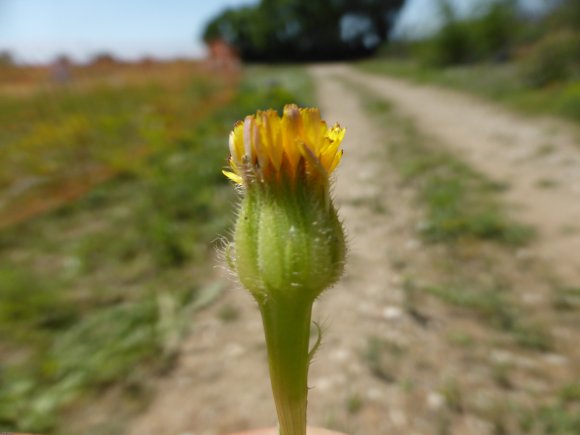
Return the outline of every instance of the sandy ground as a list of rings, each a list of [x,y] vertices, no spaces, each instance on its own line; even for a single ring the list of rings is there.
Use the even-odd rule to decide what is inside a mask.
[[[318,99],[326,120],[346,125],[345,155],[338,171],[334,194],[349,236],[350,255],[345,278],[316,302],[314,318],[322,322],[325,339],[310,369],[309,423],[357,435],[392,434],[492,434],[497,428],[499,399],[508,396],[527,405],[528,397],[549,396],[553,388],[571,378],[579,363],[574,352],[567,356],[560,345],[555,351],[534,353],[504,345],[502,338],[478,321],[458,314],[434,299],[424,300],[419,313],[406,310],[403,288],[406,274],[419,274],[430,269],[442,252],[422,246],[415,229],[419,213],[412,188],[402,186],[396,172],[388,167],[386,144],[389,127],[380,128],[362,109],[358,94],[334,77],[346,77],[369,87],[375,94],[393,101],[400,112],[414,120],[419,128],[453,150],[457,150],[466,161],[495,180],[506,181],[510,187],[505,196],[515,217],[535,225],[541,237],[530,249],[534,255],[554,266],[553,273],[567,282],[580,282],[580,241],[569,233],[580,223],[580,148],[575,148],[574,139],[557,123],[524,119],[496,107],[455,93],[362,74],[344,66],[324,66],[311,69],[317,85]],[[127,433],[134,434],[217,435],[276,424],[270,393],[260,316],[249,295],[232,283],[223,297],[206,311],[197,314],[176,369],[157,383],[157,394],[148,411],[136,419]],[[369,342],[374,336],[390,346],[392,352],[384,362],[392,376],[379,378],[369,365]],[[509,389],[493,380],[492,367],[499,361],[518,369]],[[451,344],[449,336],[460,331],[479,338],[473,346],[464,347]],[[236,320],[224,321],[220,314],[226,307],[235,307],[239,315]],[[560,336],[573,341],[573,329],[558,324]],[[537,187],[542,178],[555,181],[550,189]]]

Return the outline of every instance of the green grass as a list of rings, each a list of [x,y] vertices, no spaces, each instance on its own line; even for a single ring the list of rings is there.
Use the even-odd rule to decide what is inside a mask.
[[[464,403],[463,395],[460,386],[455,378],[449,378],[444,380],[442,384],[439,388],[439,392],[445,400],[447,407],[454,412],[462,413],[464,409],[463,401]]]
[[[355,393],[356,394],[352,394],[347,398],[346,403],[346,409],[348,413],[348,414],[353,415],[357,414],[363,408],[364,404],[364,402],[361,396]]]
[[[550,351],[553,347],[553,340],[545,325],[524,320],[524,316],[516,306],[511,301],[509,296],[510,290],[499,288],[485,288],[476,282],[470,283],[465,282],[460,286],[423,287],[423,291],[442,300],[450,305],[464,309],[469,313],[474,314],[495,328],[510,334],[518,345],[530,349],[540,351]]]
[[[555,309],[560,310],[574,310],[580,308],[580,287],[558,287],[553,290],[552,300],[552,304]]]
[[[218,317],[222,322],[227,323],[234,322],[239,319],[240,313],[237,307],[229,304],[222,306],[218,313]]]
[[[59,209],[0,232],[0,363],[0,430],[46,433],[85,433],[90,430],[106,433],[123,433],[123,420],[146,405],[150,379],[172,367],[180,341],[190,328],[191,317],[219,297],[223,286],[213,281],[211,270],[216,237],[227,232],[234,215],[235,192],[219,170],[226,165],[228,135],[234,122],[255,110],[273,107],[280,110],[285,103],[307,100],[309,90],[304,72],[301,79],[263,68],[243,80],[233,101],[196,126],[183,126],[171,136],[172,143],[165,144],[136,168],[92,190],[84,197]],[[115,421],[85,422],[80,416],[89,409],[104,409],[115,409]],[[86,93],[87,103],[80,112],[83,117],[91,118],[94,106]],[[115,390],[116,404],[109,403],[105,392]],[[219,314],[226,320],[234,320],[235,312]],[[112,141],[121,140],[113,130],[109,132]],[[153,93],[152,98],[171,98]],[[303,97],[295,95],[302,85]],[[266,80],[276,80],[276,85],[267,84]]]
[[[539,433],[553,435],[578,435],[580,432],[580,417],[575,407],[562,404],[551,405],[543,406],[533,410],[526,410],[521,413],[519,426],[524,433]]]
[[[467,66],[440,68],[426,66],[414,60],[391,59],[387,60],[380,60],[376,59],[359,63],[357,67],[368,72],[389,75],[425,84],[434,84],[469,92],[487,98],[504,103],[513,108],[529,114],[544,114],[560,116],[580,123],[580,83],[573,81],[559,83],[536,89],[527,87],[520,77],[520,72],[517,65],[511,64],[482,64]]]
[[[509,399],[509,392],[506,392],[504,398],[498,400],[491,409],[488,417],[494,425],[494,433],[514,433],[560,435],[579,435],[580,421],[577,410],[578,403],[567,402],[561,399],[544,401],[544,404],[535,405],[519,403]],[[509,371],[513,369],[503,365],[498,380],[502,388],[509,389],[514,388],[510,380]],[[509,373],[504,373],[505,369]]]
[[[291,65],[279,65],[275,66],[251,66],[246,69],[246,86],[250,88],[255,87],[268,89],[271,94],[281,94],[282,99],[291,96],[299,106],[313,106],[316,102],[314,84],[310,76],[303,67]]]
[[[137,160],[127,158],[127,153],[155,152],[173,144],[189,127],[192,110],[200,110],[205,104],[207,99],[217,92],[220,83],[207,77],[197,77],[180,80],[178,93],[175,84],[163,83],[160,79],[121,88],[117,86],[100,84],[84,89],[67,88],[49,91],[39,91],[27,96],[3,96],[0,100],[0,115],[3,119],[3,127],[0,131],[0,146],[4,154],[0,168],[0,189],[7,188],[15,183],[29,177],[42,184],[87,176],[96,166],[118,170],[131,169]],[[75,161],[75,166],[71,168],[70,161]]]
[[[380,380],[389,383],[395,382],[397,378],[400,364],[402,364],[402,359],[406,353],[406,349],[395,343],[390,342],[375,336],[370,336],[367,341],[367,346],[363,358],[373,375]]]

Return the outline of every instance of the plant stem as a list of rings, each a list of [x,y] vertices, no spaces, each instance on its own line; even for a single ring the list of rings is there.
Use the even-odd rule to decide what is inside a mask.
[[[279,421],[279,435],[306,435],[306,420],[308,388],[307,384],[309,360],[309,345],[311,314],[313,301],[294,294],[288,297],[282,297],[270,298],[260,305],[266,340],[268,355],[271,384]]]

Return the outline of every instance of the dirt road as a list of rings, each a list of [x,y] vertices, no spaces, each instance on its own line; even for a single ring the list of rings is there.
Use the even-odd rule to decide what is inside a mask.
[[[505,195],[506,200],[513,204],[513,212],[518,220],[527,222],[539,231],[540,237],[535,249],[540,257],[551,262],[557,274],[573,282],[580,282],[580,132],[554,120],[532,119],[517,115],[498,106],[457,92],[412,84],[392,78],[365,74],[345,66],[327,68],[325,73],[348,78],[364,86],[376,95],[392,101],[401,112],[411,117],[419,129],[438,139],[476,169],[498,182],[505,182],[509,188]]]
[[[400,178],[388,165],[386,142],[400,133],[396,125],[380,128],[364,111],[358,94],[336,77],[348,78],[393,101],[399,110],[483,172],[510,184],[506,199],[518,204],[513,213],[539,229],[541,241],[533,246],[539,255],[551,260],[564,280],[579,277],[578,236],[563,235],[566,226],[572,233],[580,222],[580,150],[566,134],[540,122],[526,120],[498,109],[446,91],[409,85],[389,79],[367,76],[343,66],[324,66],[311,69],[316,82],[318,99],[326,120],[346,125],[345,156],[338,171],[334,192],[351,243],[346,277],[316,303],[314,318],[321,321],[325,331],[323,342],[310,370],[309,423],[356,435],[411,434],[493,434],[502,423],[505,409],[499,403],[506,398],[533,409],[535,397],[551,397],[555,386],[564,384],[578,366],[574,356],[560,353],[561,346],[547,353],[514,348],[502,334],[487,326],[483,320],[462,315],[430,297],[421,300],[420,313],[409,310],[404,288],[407,274],[427,275],[442,252],[423,246],[415,231],[420,214],[412,187],[402,187]],[[158,383],[158,392],[148,411],[134,422],[129,434],[215,435],[275,424],[275,414],[271,402],[261,326],[257,309],[244,291],[231,285],[222,298],[208,310],[198,314],[175,371]],[[543,178],[555,181],[550,189],[537,186]],[[567,326],[557,325],[562,336],[573,334]],[[222,314],[235,306],[235,319]],[[502,378],[503,368],[510,371],[509,381]]]

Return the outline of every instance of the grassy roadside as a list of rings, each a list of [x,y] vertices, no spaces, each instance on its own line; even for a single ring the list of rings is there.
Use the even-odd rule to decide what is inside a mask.
[[[226,164],[228,134],[235,121],[260,108],[281,108],[287,102],[308,103],[310,87],[306,74],[297,68],[292,74],[264,68],[247,71],[231,104],[219,109],[202,124],[182,129],[171,138],[173,142],[122,175],[92,189],[87,195],[48,214],[0,231],[0,354],[0,429],[10,432],[122,434],[124,422],[146,405],[154,378],[170,370],[177,354],[180,341],[194,323],[195,313],[219,297],[222,285],[211,273],[215,236],[225,233],[231,221],[234,192],[219,171]],[[88,104],[85,116],[90,118],[92,105]]]
[[[397,124],[401,126],[401,140],[393,143],[389,150],[389,156],[405,182],[413,185],[417,189],[419,201],[425,209],[424,219],[418,226],[421,234],[426,241],[431,242],[459,243],[468,240],[491,241],[514,246],[522,245],[528,242],[534,233],[530,228],[510,220],[497,197],[497,193],[508,187],[489,180],[471,168],[451,153],[439,148],[429,147],[408,119],[397,119]],[[377,118],[393,117],[390,104],[357,87],[367,110]]]
[[[565,393],[576,389],[574,380],[561,378],[555,382],[550,372],[526,374],[524,368],[514,366],[514,362],[499,362],[486,358],[491,352],[500,349],[506,353],[540,361],[549,353],[566,352],[553,336],[554,321],[562,312],[550,313],[553,307],[547,306],[532,311],[522,303],[521,295],[530,290],[529,266],[520,266],[514,252],[531,241],[534,232],[508,218],[497,194],[506,187],[491,182],[445,150],[435,146],[416,130],[411,122],[394,112],[390,104],[374,96],[355,84],[345,82],[359,93],[367,112],[389,128],[389,138],[386,144],[390,167],[397,171],[404,186],[412,188],[422,216],[415,226],[427,250],[433,254],[425,268],[405,267],[415,261],[411,258],[397,257],[393,266],[404,274],[403,305],[408,314],[425,328],[442,326],[437,319],[430,318],[428,306],[438,305],[462,329],[449,331],[448,343],[468,360],[476,355],[482,358],[470,365],[472,369],[490,373],[477,388],[493,395],[497,407],[483,410],[473,400],[473,391],[465,386],[461,374],[452,375],[440,385],[440,392],[447,410],[434,419],[440,434],[454,433],[452,427],[453,413],[459,416],[474,415],[490,424],[495,433],[547,433],[569,435],[580,422],[577,416],[578,399],[564,399]],[[406,350],[376,337],[370,337],[364,358],[370,369],[379,380],[391,383],[397,381]],[[549,392],[538,394],[529,389],[521,377],[551,382]],[[406,380],[401,388],[414,388]],[[540,273],[535,279],[544,280]]]
[[[375,59],[358,63],[357,67],[364,71],[379,74],[384,74],[425,84],[434,84],[475,94],[485,98],[497,101],[510,107],[528,114],[547,115],[553,115],[569,119],[574,122],[580,122],[580,83],[576,82],[561,83],[537,89],[528,88],[523,84],[519,75],[517,65],[509,64],[502,65],[484,64],[457,67],[437,68],[421,65],[418,61],[397,59],[383,60]]]
[[[402,126],[401,139],[392,141],[388,153],[393,165],[399,172],[404,182],[414,187],[418,203],[424,211],[423,218],[416,226],[424,241],[430,244],[442,244],[448,247],[449,263],[440,265],[445,269],[443,275],[448,277],[445,281],[423,287],[422,291],[438,298],[448,304],[470,311],[498,330],[511,334],[516,343],[527,348],[543,351],[549,350],[552,345],[549,335],[533,322],[523,320],[519,310],[513,303],[509,286],[503,276],[484,277],[494,268],[466,267],[470,261],[461,254],[465,247],[471,252],[469,256],[487,256],[483,245],[492,243],[511,249],[526,245],[533,238],[533,229],[509,219],[497,196],[506,186],[496,184],[475,171],[448,151],[426,145],[427,141],[415,129],[411,121],[398,119],[397,124]],[[359,88],[367,110],[383,121],[387,116],[394,120],[397,115],[392,114],[390,105]]]

